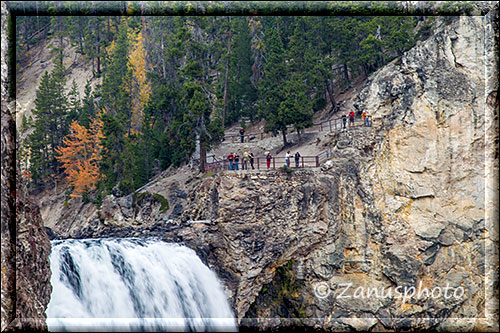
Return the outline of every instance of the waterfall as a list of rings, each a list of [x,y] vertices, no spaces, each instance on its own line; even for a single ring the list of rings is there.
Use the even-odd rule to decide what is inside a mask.
[[[166,243],[157,239],[132,239],[96,239],[52,241],[52,251],[50,256],[52,293],[47,310],[47,324],[50,331],[232,331],[237,331],[237,324],[222,287],[217,278],[216,274],[203,264],[194,251],[184,246]]]

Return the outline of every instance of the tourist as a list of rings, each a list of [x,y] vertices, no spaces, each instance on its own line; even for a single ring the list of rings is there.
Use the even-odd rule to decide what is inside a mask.
[[[289,167],[290,165],[290,151],[288,151],[285,156],[285,158],[286,166]]]
[[[343,129],[347,128],[346,127],[347,119],[347,117],[345,113],[342,115]]]
[[[250,162],[252,170],[254,169],[254,156],[252,152],[251,151],[248,155]]]
[[[234,158],[235,168],[235,170],[239,170],[239,160],[240,158],[238,154],[236,154]]]
[[[247,166],[248,154],[247,152],[243,152],[242,157],[242,170],[247,170]]]
[[[294,155],[296,168],[299,168],[299,164],[300,158],[301,156],[299,152],[296,152],[295,157]]]
[[[272,159],[272,155],[268,152],[266,156],[266,161],[268,170],[270,168],[270,164]]]
[[[244,141],[244,135],[245,131],[243,127],[241,127],[239,132],[241,137],[241,143],[245,142]]]
[[[229,170],[233,170],[233,168],[234,154],[232,153],[230,153],[227,158],[229,162]]]
[[[349,127],[354,126],[354,123],[355,115],[354,111],[350,111],[349,114]]]
[[[367,121],[368,119],[367,112],[365,111],[362,112],[362,117],[364,124],[364,126],[368,127],[368,123]]]

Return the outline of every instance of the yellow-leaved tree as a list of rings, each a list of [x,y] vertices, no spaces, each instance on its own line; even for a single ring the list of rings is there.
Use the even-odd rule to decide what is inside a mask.
[[[131,89],[132,103],[131,126],[131,132],[136,133],[140,132],[142,125],[144,114],[144,109],[151,93],[151,86],[146,75],[147,70],[146,57],[146,52],[144,46],[144,39],[141,32],[138,32],[131,52],[129,55],[129,69],[132,70],[132,76],[133,80]]]
[[[70,197],[78,197],[95,189],[97,183],[102,177],[99,171],[99,163],[101,159],[102,143],[103,136],[102,131],[103,123],[99,115],[91,122],[89,129],[80,125],[74,120],[70,127],[71,132],[63,140],[64,145],[56,150],[56,158],[61,162],[66,174],[65,179],[74,187]]]

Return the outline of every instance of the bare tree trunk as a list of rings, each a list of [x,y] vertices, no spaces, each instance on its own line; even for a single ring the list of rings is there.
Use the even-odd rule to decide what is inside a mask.
[[[325,81],[326,85],[326,90],[331,103],[331,107],[329,111],[330,112],[332,112],[336,107],[336,103],[335,99],[333,95],[333,89],[332,89],[330,80],[327,80]]]
[[[164,35],[162,30],[160,31],[161,39],[161,47],[162,53],[161,51],[162,67],[162,75],[163,79],[166,79],[167,76],[166,71],[165,52],[164,49],[165,49],[164,42]]]
[[[62,17],[60,16],[58,16],[59,33],[60,41],[59,39],[60,55],[60,60],[62,66],[63,64],[63,43],[62,26]]]
[[[287,144],[286,133],[286,129],[282,130],[283,142],[285,147]]]
[[[229,56],[231,52],[230,46],[231,44],[231,33],[230,28],[231,20],[231,16],[229,16],[229,27],[228,36],[227,57],[226,68],[225,79],[225,83],[224,92],[223,105],[224,103],[222,122],[222,129],[224,130],[225,126],[225,122],[227,107],[227,101],[228,85],[229,65],[230,61]]]
[[[109,15],[107,18],[107,34],[106,36],[108,41],[112,40],[111,39],[110,27],[111,23]]]
[[[141,10],[142,26],[144,30],[145,24],[144,9],[144,1],[142,1],[140,2],[141,6]]]
[[[344,76],[347,83],[349,83],[350,82],[348,68],[347,64],[344,63]]]
[[[101,37],[99,32],[100,26],[99,25],[97,29],[98,33],[97,39],[98,37],[97,44],[97,73],[100,74],[101,74],[100,57],[100,51]]]
[[[205,172],[206,168],[206,150],[200,139],[200,170],[201,172]]]

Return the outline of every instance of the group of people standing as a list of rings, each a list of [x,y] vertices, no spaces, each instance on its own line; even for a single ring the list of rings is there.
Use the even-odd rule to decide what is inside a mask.
[[[238,153],[230,153],[227,157],[229,164],[229,170],[240,170],[240,161],[241,163],[241,170],[248,170],[248,163],[250,163],[251,170],[255,170],[254,164],[255,158],[253,152],[244,152],[241,157]],[[347,118],[349,118],[349,127],[353,127],[355,119],[355,112],[351,110],[348,114],[348,116],[344,113],[341,118],[342,120],[344,130],[347,124]],[[371,126],[369,117],[366,111],[361,112],[361,117],[364,123],[364,126],[368,127]],[[265,155],[267,168],[269,169],[273,160],[273,157],[268,151]],[[295,167],[299,169],[301,156],[299,152],[296,152],[293,157],[295,161]],[[286,167],[290,167],[291,160],[292,156],[289,150],[285,156],[285,161]],[[242,143],[244,142],[245,130],[242,126],[239,131]],[[275,135],[277,133],[272,133]]]
[[[229,164],[229,170],[240,170],[240,161],[241,163],[241,170],[248,170],[248,163],[250,163],[251,170],[255,169],[254,165],[255,157],[252,152],[244,152],[241,157],[238,153],[230,153],[227,157]],[[265,155],[267,168],[270,168],[273,157],[268,151]],[[300,160],[301,156],[299,152],[296,152],[294,156],[295,162],[295,167],[298,168],[300,164]],[[290,167],[290,163],[291,155],[289,150],[285,156],[285,162],[287,167]]]
[[[364,123],[364,126],[369,127],[370,125],[370,120],[366,111],[363,111],[361,114],[362,119]],[[354,126],[355,114],[355,112],[351,110],[348,114],[349,120],[349,127],[350,127]],[[345,129],[346,128],[347,118],[346,114],[345,113],[342,115],[343,129]]]
[[[250,165],[253,170],[254,168],[254,160],[255,158],[252,152],[244,152],[242,155],[241,159],[240,158],[239,154],[235,153],[230,153],[227,157],[229,164],[229,170],[239,170],[240,160],[241,160],[241,167],[242,170],[247,170],[248,168],[248,162],[250,162]]]
[[[301,156],[299,152],[296,152],[294,156],[295,163],[295,167],[298,168],[300,164],[300,158]],[[287,151],[286,155],[285,156],[285,162],[287,167],[290,167],[290,157],[291,159],[290,151]]]

